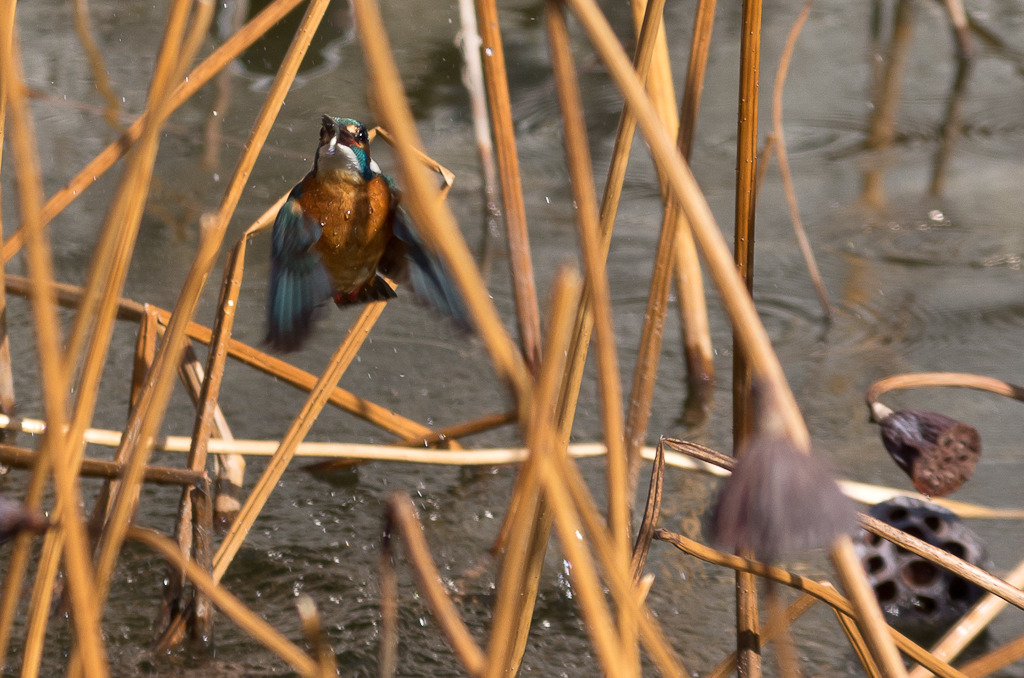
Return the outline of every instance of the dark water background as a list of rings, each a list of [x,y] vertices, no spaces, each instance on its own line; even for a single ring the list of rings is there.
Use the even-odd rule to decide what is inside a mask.
[[[1020,0],[971,2],[969,9],[1010,44],[1003,51],[981,46],[964,105],[964,135],[951,158],[944,196],[929,198],[927,188],[955,66],[953,41],[938,3],[918,4],[894,147],[882,154],[863,151],[871,103],[870,2],[818,1],[795,51],[785,99],[786,130],[802,215],[835,307],[834,324],[825,325],[791,231],[778,173],[770,168],[759,201],[755,297],[820,452],[844,478],[905,488],[910,483],[886,457],[863,405],[863,391],[873,380],[898,372],[936,370],[975,372],[1022,383],[1024,161],[1024,14]],[[295,469],[285,475],[223,582],[286,635],[300,639],[294,597],[307,592],[318,604],[344,676],[375,676],[378,633],[376,569],[384,496],[397,488],[414,496],[435,556],[467,622],[481,640],[488,629],[494,567],[478,579],[462,576],[484,556],[501,522],[515,469],[474,470],[378,463],[323,479]],[[223,128],[217,165],[204,164],[204,126],[217,105],[211,85],[175,113],[162,139],[154,186],[128,283],[127,297],[171,308],[197,246],[197,214],[215,207],[290,33],[253,48],[229,73],[230,104],[216,111]],[[508,397],[495,383],[481,343],[462,337],[404,295],[390,305],[341,385],[424,423],[443,425],[508,408]],[[558,265],[577,259],[573,213],[539,1],[500,3],[541,304]],[[482,237],[480,175],[454,37],[459,29],[455,3],[384,1],[383,15],[427,151],[457,175],[449,200],[471,245]],[[336,2],[258,162],[227,238],[228,243],[308,170],[322,111],[373,122],[360,52],[345,2]],[[35,0],[19,5],[18,18],[28,84],[53,98],[33,104],[46,189],[51,194],[116,136],[100,115],[101,105],[66,2]],[[150,553],[129,545],[117,572],[104,624],[115,675],[287,675],[287,668],[221,617],[212,648],[155,656],[148,650],[164,569]],[[733,644],[731,574],[655,545],[648,568],[658,576],[649,601],[689,670],[708,670]],[[633,368],[661,211],[653,168],[640,142],[627,179],[609,267],[624,382]],[[740,3],[720,3],[693,159],[694,171],[720,223],[731,234]],[[940,410],[978,427],[986,445],[977,473],[956,498],[999,506],[1021,506],[1021,405],[982,394],[944,390],[891,395],[888,404]],[[93,0],[90,11],[115,89],[129,117],[141,112],[167,6]],[[556,544],[543,575],[524,675],[584,676],[596,666]],[[722,450],[729,450],[729,327],[716,301],[710,301],[719,381],[710,424],[689,432],[679,423],[684,393],[678,321],[670,314],[648,439],[683,434]],[[236,437],[279,438],[302,403],[301,393],[230,364],[221,403]],[[64,212],[51,226],[57,274],[62,281],[82,283],[119,169],[114,170]],[[404,571],[402,575],[400,675],[441,676],[461,673]],[[580,35],[576,38],[596,173],[602,181],[621,101]],[[857,675],[855,658],[829,611],[817,607],[794,627],[808,675]],[[716,481],[671,470],[667,480],[662,524],[695,537]],[[95,426],[120,429],[125,418],[134,327],[118,326]],[[15,299],[9,311],[20,413],[36,417],[40,410],[29,308]],[[261,339],[268,237],[252,243],[235,335],[251,343]],[[781,1],[765,6],[762,67],[762,140],[767,132],[771,85],[782,42],[801,4]],[[1020,559],[1024,525],[1002,521],[974,521],[1001,573]],[[355,313],[331,310],[308,349],[289,359],[318,373]],[[309,439],[389,443],[389,436],[328,408]],[[665,10],[675,71],[684,73],[695,2],[676,2]],[[146,488],[138,521],[170,530],[177,493]],[[574,433],[577,441],[594,441],[601,435],[595,383],[585,381]],[[513,305],[501,243],[487,283],[509,327],[514,327]],[[871,209],[859,199],[864,174],[882,170],[887,202]],[[191,428],[190,404],[180,392],[169,412],[164,432],[186,434]],[[1024,616],[1011,610],[992,625],[992,641],[1002,643],[1024,632]],[[67,632],[56,622],[42,674],[61,671]],[[9,152],[3,166],[5,236],[17,223]],[[602,3],[622,35],[629,35],[629,3]],[[516,444],[515,431],[508,429],[471,438],[479,446]],[[210,282],[196,318],[212,323],[218,283]],[[805,574],[828,574],[827,562],[818,554],[792,566]],[[604,489],[600,461],[581,463],[599,499]],[[3,482],[17,492],[25,477],[17,472]],[[250,479],[263,470],[262,459],[249,462]],[[1020,665],[998,675],[1024,676]],[[99,485],[85,482],[87,501]]]

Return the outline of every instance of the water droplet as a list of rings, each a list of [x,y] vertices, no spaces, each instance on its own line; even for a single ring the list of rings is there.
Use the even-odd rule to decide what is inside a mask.
[[[945,218],[943,212],[937,209],[934,209],[929,212],[929,217],[932,221],[937,222],[942,222]]]
[[[489,47],[485,49],[485,55],[489,57],[493,55],[493,50]]]
[[[345,221],[350,220],[351,216],[351,210],[346,210],[344,217]]]

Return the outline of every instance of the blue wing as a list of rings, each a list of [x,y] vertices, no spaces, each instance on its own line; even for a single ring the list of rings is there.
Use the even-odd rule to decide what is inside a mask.
[[[408,279],[414,292],[419,299],[443,314],[452,318],[459,327],[467,330],[471,329],[469,314],[464,302],[447,268],[436,254],[427,249],[424,242],[411,226],[411,220],[403,208],[397,207],[393,224],[393,235],[403,246]]]
[[[298,348],[311,332],[313,319],[318,306],[332,295],[332,287],[318,254],[312,247],[320,237],[320,224],[305,217],[297,199],[298,194],[294,191],[278,214],[273,227],[271,266],[268,294],[267,334],[266,341],[277,350],[290,351]]]

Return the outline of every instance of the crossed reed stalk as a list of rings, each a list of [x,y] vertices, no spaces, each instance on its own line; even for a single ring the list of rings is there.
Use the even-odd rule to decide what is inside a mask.
[[[749,295],[753,250],[730,252],[686,163],[693,143],[715,7],[714,0],[699,2],[682,105],[676,112],[661,0],[633,2],[638,40],[631,60],[593,0],[549,0],[545,17],[577,215],[583,275],[563,270],[553,285],[545,332],[541,327],[496,1],[476,0],[475,8],[516,304],[518,341],[507,332],[449,207],[430,173],[451,174],[424,153],[375,2],[352,0],[380,133],[396,150],[405,204],[424,237],[451,269],[495,372],[513,396],[516,408],[436,431],[336,386],[385,307],[383,301],[366,305],[320,375],[312,375],[231,337],[249,241],[267,231],[284,197],[253,223],[229,251],[213,328],[192,321],[200,294],[212,272],[242,191],[329,2],[310,1],[216,210],[202,216],[200,246],[172,310],[122,298],[164,124],[172,113],[301,1],[276,0],[186,73],[201,48],[214,12],[211,0],[172,0],[143,114],[63,188],[45,200],[12,0],[0,3],[0,125],[14,157],[20,224],[3,242],[2,263],[24,255],[28,277],[5,276],[5,290],[30,298],[40,363],[45,431],[36,450],[0,445],[3,460],[30,468],[24,505],[38,510],[52,488],[51,527],[41,539],[23,532],[12,543],[0,598],[0,662],[13,666],[9,648],[34,549],[39,548],[20,663],[23,675],[39,675],[57,573],[64,569],[73,639],[67,671],[73,675],[108,676],[107,647],[100,632],[111,579],[125,540],[137,541],[166,559],[178,573],[166,589],[160,647],[181,643],[188,629],[208,637],[214,606],[302,676],[336,675],[334,659],[311,598],[299,601],[305,648],[288,639],[236,599],[219,583],[322,409],[330,404],[393,433],[398,445],[460,447],[458,436],[515,421],[527,450],[495,549],[498,580],[491,628],[483,642],[466,625],[441,581],[411,501],[401,492],[389,496],[381,565],[381,675],[397,674],[398,553],[402,554],[455,656],[469,675],[493,677],[515,674],[525,651],[543,562],[553,529],[570,568],[581,614],[603,672],[616,676],[640,676],[642,651],[665,676],[692,675],[644,601],[653,579],[643,573],[646,556],[655,539],[737,573],[737,629],[743,642],[706,675],[760,675],[760,646],[787,637],[786,628],[818,600],[831,607],[869,676],[907,676],[900,652],[919,665],[911,675],[983,676],[1022,655],[1022,639],[957,671],[948,662],[959,650],[946,640],[930,653],[886,626],[847,536],[837,538],[830,551],[846,597],[832,586],[697,543],[657,526],[667,447],[729,469],[736,461],[682,441],[664,441],[658,448],[642,522],[633,534],[631,497],[639,480],[671,285],[679,290],[693,418],[707,417],[713,372],[698,251],[735,329],[737,447],[751,429],[750,383],[766,384],[780,432],[800,450],[809,453],[809,435]],[[624,396],[605,264],[634,132],[640,129],[656,163],[665,206],[631,392]],[[213,491],[241,484],[241,451],[219,406],[223,374],[230,357],[309,393],[245,500],[213,504]],[[108,209],[87,279],[81,287],[55,283],[47,224],[122,157],[126,168]],[[601,200],[596,187],[569,35],[571,19],[587,37],[625,99]],[[85,445],[98,435],[91,425],[114,322],[138,324],[130,415],[111,461],[85,459]],[[752,243],[757,183],[757,89],[760,45],[760,3],[746,0],[738,150],[737,240]],[[567,449],[588,350],[594,344],[606,464],[607,505],[601,510]],[[863,526],[991,591],[979,605],[991,616],[1003,601],[1024,609],[1020,566],[1005,581],[862,515]],[[184,467],[155,467],[150,460],[176,379],[182,380],[197,409]],[[143,482],[173,483],[184,488],[172,536],[132,523]],[[759,624],[758,577],[803,591],[797,600]],[[90,516],[83,511],[78,477],[96,472],[107,478]],[[103,64],[90,39],[85,2],[76,4],[77,24],[98,71]],[[10,354],[0,374],[0,404],[10,403]],[[232,522],[217,545],[211,527],[216,513]],[[61,305],[76,311],[67,337],[56,313]],[[224,474],[214,481],[206,473],[211,453]],[[784,168],[784,140],[776,113],[776,139]],[[194,344],[208,346],[205,364],[195,354]]]

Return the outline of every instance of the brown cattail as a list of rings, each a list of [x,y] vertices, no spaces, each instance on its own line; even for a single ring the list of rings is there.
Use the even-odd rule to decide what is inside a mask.
[[[897,464],[911,478],[916,489],[926,496],[943,497],[959,489],[963,483],[971,477],[981,452],[980,436],[976,429],[944,415],[928,411],[910,410],[898,410],[881,419],[881,436],[886,449]]]
[[[780,556],[830,544],[839,535],[852,532],[855,523],[853,503],[841,491],[825,466],[812,455],[804,454],[787,438],[759,436],[753,439],[739,459],[731,477],[725,481],[716,499],[711,518],[712,540],[723,548],[752,552],[755,558],[767,562],[774,561]]]

